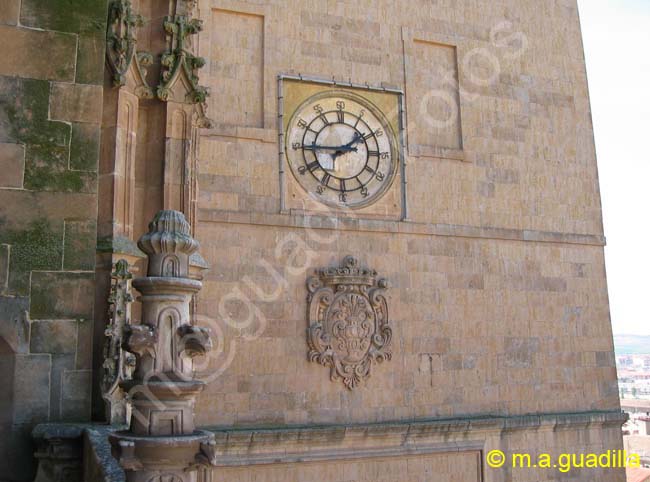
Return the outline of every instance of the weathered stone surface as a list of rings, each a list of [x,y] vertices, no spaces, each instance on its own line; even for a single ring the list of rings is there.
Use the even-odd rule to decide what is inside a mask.
[[[99,125],[80,123],[76,123],[72,125],[72,134],[70,152],[70,168],[76,170],[97,171],[97,162],[99,157],[100,135],[101,134]]]
[[[10,244],[0,244],[0,295],[7,293],[9,286],[9,268],[11,248]]]
[[[107,436],[109,433],[124,429],[124,427],[95,425],[91,428],[88,428],[85,432],[85,446],[87,449],[84,455],[84,480],[88,481],[93,480],[108,480],[116,482],[123,482],[126,480],[124,470],[120,467],[118,462],[111,454],[111,447]]]
[[[54,320],[56,321],[34,321],[31,325],[31,339],[30,341],[31,353],[43,353],[58,354],[75,353],[77,345],[77,326],[78,322],[74,321]]]
[[[67,370],[74,370],[75,366],[75,353],[68,353],[66,354],[51,354],[52,365],[50,377],[51,381],[49,396],[50,398],[50,414],[48,420],[62,422],[62,388],[63,377]]]
[[[102,106],[102,87],[93,85],[73,84],[53,83],[50,98],[50,118],[53,120],[60,120],[72,122],[88,122],[97,123],[101,120]]]
[[[79,35],[79,42],[77,54],[76,82],[83,84],[90,84],[101,85],[103,81],[104,56],[106,41],[106,37],[103,31],[97,34],[83,34]]]
[[[15,361],[15,373],[13,387],[14,400],[13,409],[14,415],[13,419],[16,424],[36,422],[40,420],[46,420],[49,416],[51,355],[31,354],[33,355],[17,355]]]
[[[62,122],[49,121],[50,82],[15,78],[9,79],[0,77],[0,110],[5,115],[0,115],[0,141],[25,143],[25,165],[24,188],[32,190],[72,191],[94,192],[96,188],[96,177],[94,173],[74,171],[69,169],[70,126]]]
[[[44,192],[32,192],[26,193],[20,190],[0,190],[0,217],[3,221],[3,230],[0,230],[0,242],[15,236],[10,236],[11,233],[18,233],[28,230],[34,230],[35,226],[42,225],[42,229],[55,233],[60,239],[59,250],[62,254],[64,219],[90,219],[96,211],[96,206],[92,204],[95,198],[93,194],[88,193]],[[9,208],[19,202],[23,210],[20,214],[14,209]]]
[[[40,80],[0,77],[0,113],[0,141],[7,142],[17,142],[29,145],[66,147],[70,141],[70,126],[60,122],[50,122],[49,117],[50,82]]]
[[[82,329],[77,330],[78,319],[92,319],[94,294],[93,278],[96,213],[96,170],[99,154],[99,125],[101,108],[107,0],[75,0],[63,2],[44,0],[0,0],[0,35],[4,50],[0,73],[0,378],[9,387],[1,396],[0,480],[34,480],[33,448],[29,434],[34,422],[76,418],[88,419],[89,396],[80,396],[84,386],[91,387],[87,374],[73,373],[65,378],[66,371],[90,368],[92,352],[92,323],[82,323]],[[64,121],[51,120],[50,104],[55,115],[65,116]],[[51,97],[52,82],[61,82],[55,90],[56,99]],[[30,327],[30,311],[38,317]],[[75,87],[74,81],[95,85]],[[92,119],[96,125],[84,124]]]
[[[28,294],[30,271],[36,269],[46,270],[51,269],[57,269],[61,264],[62,248],[61,244],[63,236],[62,229],[41,218],[25,224],[23,228],[13,227],[8,227],[0,231],[0,240],[10,246],[10,266],[7,293]]]
[[[0,143],[0,187],[19,188],[23,188],[23,183],[25,163],[25,147],[19,144],[7,143]]]
[[[502,366],[504,368],[528,368],[533,367],[536,353],[539,351],[540,341],[538,338],[515,338],[509,337],[505,339],[505,353],[503,357]]]
[[[108,2],[104,0],[67,0],[65,4],[48,0],[22,0],[20,20],[22,25],[43,29],[79,33],[90,33],[103,32],[106,18],[106,10]]]
[[[9,283],[10,254],[11,245],[7,244],[0,244],[0,294],[4,294],[8,291]]]
[[[15,370],[15,358],[12,353],[7,351],[3,340],[0,337],[0,378],[6,386],[10,387],[13,386],[13,381]],[[12,390],[3,390],[0,394],[0,426],[4,426],[13,423],[13,395]]]
[[[94,274],[69,272],[32,272],[30,316],[32,320],[41,319],[83,319],[88,320],[92,319],[94,294]]]
[[[78,326],[77,346],[75,364],[75,369],[80,370],[84,370],[92,368],[93,345],[88,341],[93,339],[93,322],[80,322]]]
[[[91,405],[92,379],[92,370],[66,370],[63,375],[62,380],[61,407],[61,419],[65,421],[84,421],[90,419]]]
[[[77,41],[76,36],[59,32],[51,32],[20,28],[0,25],[0,37],[3,42],[3,61],[0,65],[0,75],[15,76],[29,78],[62,81],[74,81],[74,75],[76,59],[76,45]],[[46,50],[47,55],[38,55]]]
[[[0,0],[0,24],[11,25],[17,25],[18,19],[20,8],[20,0]]]
[[[0,425],[0,451],[3,455],[0,459],[0,474],[7,475],[6,480],[15,481],[29,481],[34,480],[34,476],[36,472],[36,468],[34,463],[33,452],[34,447],[30,435],[33,424],[31,423],[22,424]]]
[[[88,271],[94,269],[95,263],[96,225],[95,220],[66,220],[64,232],[64,247],[63,268],[67,270],[83,270]]]
[[[4,344],[10,353],[29,353],[30,325],[28,318],[29,302],[28,297],[4,296],[0,296],[0,344]],[[0,349],[0,354],[4,351]]]

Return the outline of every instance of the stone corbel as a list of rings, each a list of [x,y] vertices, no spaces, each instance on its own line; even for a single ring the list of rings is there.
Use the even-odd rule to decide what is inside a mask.
[[[211,336],[211,332],[209,328],[201,327],[193,325],[183,325],[178,328],[177,333],[181,339],[179,345],[180,346],[179,353],[190,358],[206,355],[213,347]]]
[[[213,439],[206,442],[200,444],[200,452],[195,456],[196,465],[201,466],[209,466],[213,465],[217,455],[217,445],[215,440]]]
[[[156,354],[156,345],[158,341],[158,334],[155,327],[145,324],[129,325],[124,328],[125,336],[123,348],[136,356],[136,362],[137,366],[141,366],[143,357],[155,358]]]

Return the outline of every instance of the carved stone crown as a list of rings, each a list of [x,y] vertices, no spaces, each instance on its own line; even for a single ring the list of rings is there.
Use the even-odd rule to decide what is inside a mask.
[[[357,285],[365,285],[370,286],[374,285],[377,272],[371,269],[359,267],[359,263],[358,259],[352,256],[346,256],[343,260],[341,266],[324,268],[317,270],[317,274],[323,284],[328,285],[334,285],[343,283]]]
[[[149,225],[149,232],[143,235],[138,242],[138,247],[149,256],[148,276],[177,277],[187,277],[189,269],[189,256],[198,250],[199,244],[190,234],[190,226],[182,213],[172,210],[162,210],[157,214]]]

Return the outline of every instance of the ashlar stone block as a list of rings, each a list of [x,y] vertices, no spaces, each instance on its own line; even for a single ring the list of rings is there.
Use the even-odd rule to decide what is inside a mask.
[[[0,143],[0,187],[15,188],[22,188],[23,182],[25,163],[25,147],[19,144],[5,143]]]
[[[64,420],[72,420],[77,421],[90,419],[91,405],[92,379],[92,370],[66,370],[63,375],[62,379],[61,404],[61,418]]]
[[[66,220],[64,232],[64,258],[63,265],[64,269],[77,270],[93,270],[95,266],[96,225],[95,220]]]
[[[32,323],[30,345],[32,353],[46,353],[57,354],[74,353],[76,349],[77,337],[77,321],[53,320],[55,321],[36,321]]]
[[[15,76],[26,78],[41,79],[60,81],[70,81],[74,80],[77,40],[74,35],[58,32],[52,32],[20,28],[0,24],[0,38],[3,44],[3,61],[0,65],[0,75]],[[39,55],[46,50],[47,55]]]
[[[55,83],[52,87],[50,98],[50,118],[53,120],[59,120],[75,122],[86,122],[97,123],[101,120],[102,106],[102,87],[94,85],[72,84]]]
[[[16,25],[18,20],[19,13],[20,7],[20,0],[0,0],[0,24],[12,25]]]
[[[32,272],[30,316],[32,320],[45,319],[80,319],[91,320],[93,315],[94,289],[94,275],[90,273],[62,272]]]
[[[64,3],[50,0],[22,0],[20,20],[22,25],[43,29],[77,33],[104,33],[108,2],[104,0],[68,0]]]
[[[30,354],[28,355],[17,355],[15,361],[14,384],[13,388],[14,396],[14,423],[18,424],[42,421],[48,419],[49,415],[51,355],[39,354]]]

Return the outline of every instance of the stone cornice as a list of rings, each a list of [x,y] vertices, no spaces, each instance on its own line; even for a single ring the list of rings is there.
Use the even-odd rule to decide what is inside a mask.
[[[617,410],[586,412],[526,415],[518,416],[481,416],[461,418],[343,425],[280,427],[234,429],[230,428],[212,428],[216,442],[212,449],[214,455],[210,463],[215,466],[238,466],[242,465],[352,459],[370,457],[426,454],[440,452],[482,451],[487,438],[521,430],[574,430],[592,428],[620,427],[627,419],[627,415]]]
[[[303,213],[277,214],[199,209],[199,222],[206,222],[314,229],[366,232],[396,233],[405,234],[505,240],[528,242],[601,246],[606,246],[605,236],[593,234],[551,232],[547,231],[445,224],[423,223],[380,219],[326,216],[317,214],[309,215]]]

